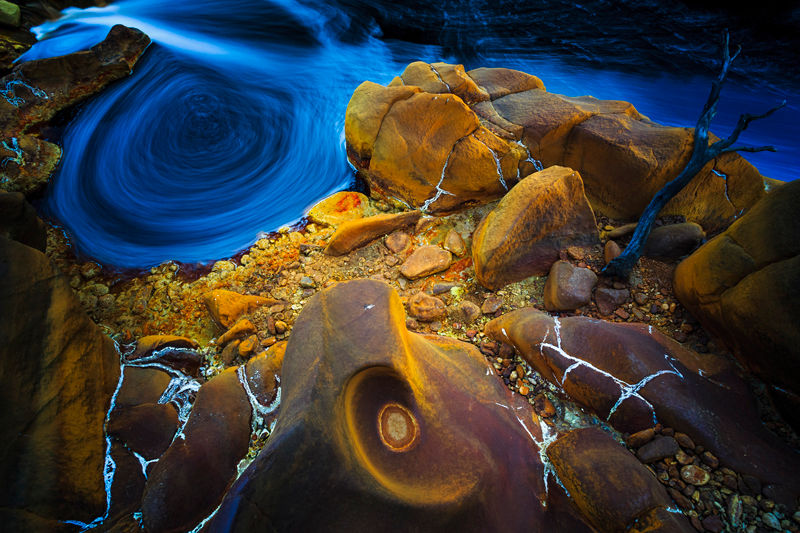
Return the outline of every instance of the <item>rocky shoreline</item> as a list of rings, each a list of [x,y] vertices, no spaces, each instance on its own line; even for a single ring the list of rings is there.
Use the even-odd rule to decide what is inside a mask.
[[[26,530],[78,530],[98,517],[110,531],[247,530],[267,515],[274,529],[376,527],[392,519],[395,528],[491,528],[613,531],[799,531],[797,438],[790,415],[797,399],[797,326],[791,323],[798,277],[794,183],[764,193],[764,178],[736,155],[705,170],[695,187],[669,209],[629,281],[597,276],[633,231],[629,223],[648,191],[655,191],[685,159],[687,131],[655,125],[628,104],[550,95],[534,76],[499,68],[466,72],[458,65],[414,63],[387,88],[367,83],[357,88],[346,117],[348,152],[374,195],[339,192],[311,209],[304,224],[268,235],[234,259],[218,261],[205,273],[168,262],[138,276],[122,276],[74,257],[63,231],[40,222],[22,196],[39,189],[6,187],[0,240],[4,315],[2,381],[26,386],[6,390],[10,404],[33,394],[32,409],[1,426],[16,446],[2,452],[5,485],[28,484],[37,490],[4,493],[4,522]],[[23,64],[3,80],[22,79],[45,93],[22,89],[23,103],[0,115],[6,134],[24,139],[33,118],[42,123],[113,78],[90,70],[85,79],[102,81],[75,93],[73,80],[49,86]],[[129,69],[146,47],[146,38],[116,26],[106,42],[80,60],[117,72],[121,56]],[[23,153],[15,169],[39,168],[38,184],[51,173]],[[60,457],[54,478],[38,469]],[[730,264],[727,242],[736,243],[738,263]],[[38,427],[32,444],[14,437]],[[6,168],[6,184],[26,181]],[[63,439],[60,451],[50,446],[53,433]],[[54,502],[54,494],[73,496],[67,504]],[[298,509],[296,497],[320,510]],[[706,238],[720,233],[675,267]],[[17,367],[18,354],[35,364]],[[121,367],[109,338],[120,346]]]

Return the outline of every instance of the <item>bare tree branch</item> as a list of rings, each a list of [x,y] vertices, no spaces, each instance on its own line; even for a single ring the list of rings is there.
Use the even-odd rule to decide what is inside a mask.
[[[731,64],[740,55],[741,47],[731,56],[729,46],[729,35],[726,29],[723,35],[722,50],[723,59],[721,71],[712,84],[710,93],[695,127],[692,155],[681,173],[658,191],[643,212],[630,242],[621,255],[609,262],[602,271],[602,275],[627,278],[638,260],[658,214],[665,205],[686,186],[707,163],[722,154],[737,151],[749,152],[776,151],[772,146],[751,147],[741,146],[731,147],[752,121],[765,118],[786,105],[786,101],[762,114],[756,115],[746,113],[741,115],[737,124],[730,136],[710,145],[708,140],[710,124],[715,115],[722,87],[726,80]]]

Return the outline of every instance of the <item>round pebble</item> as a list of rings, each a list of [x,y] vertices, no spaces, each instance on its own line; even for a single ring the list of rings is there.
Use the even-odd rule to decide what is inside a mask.
[[[705,470],[695,465],[692,464],[681,467],[680,473],[681,479],[685,482],[697,486],[705,485],[710,479],[709,473]]]

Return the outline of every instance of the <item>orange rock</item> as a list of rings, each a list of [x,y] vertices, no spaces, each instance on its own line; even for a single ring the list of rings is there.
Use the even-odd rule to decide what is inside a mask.
[[[419,292],[411,297],[408,302],[408,314],[412,317],[424,322],[428,322],[446,315],[446,307],[444,303],[441,299],[429,295],[423,292]]]
[[[800,246],[796,237],[800,231],[798,208],[800,204],[800,182],[790,182],[771,192],[725,231],[705,244],[677,266],[674,277],[674,291],[681,303],[712,333],[718,336],[744,364],[763,379],[796,394],[800,393],[800,333],[796,322],[800,312]]]
[[[566,261],[559,260],[552,265],[545,284],[543,297],[545,308],[550,311],[573,310],[587,304],[591,301],[592,290],[597,283],[597,275],[589,269],[576,267]]]
[[[545,90],[545,86],[539,78],[523,72],[511,69],[503,68],[490,68],[483,67],[471,70],[467,73],[474,81],[478,85],[484,89],[489,95],[492,100],[514,93],[535,89]]]
[[[137,367],[126,367],[123,382],[117,397],[115,405],[116,408],[121,408],[149,403],[157,403],[167,387],[171,380],[171,376],[166,372],[160,369],[155,368]]]
[[[453,229],[448,231],[444,243],[444,248],[452,253],[457,256],[461,256],[465,253],[466,249],[464,241],[460,234]]]
[[[52,143],[40,139],[33,135],[23,134],[14,137],[12,141],[4,144],[16,149],[15,151],[0,144],[0,160],[4,161],[3,172],[4,177],[3,188],[10,192],[20,192],[29,197],[42,191],[59,162],[62,153],[60,147]]]
[[[364,218],[346,221],[341,223],[323,251],[327,254],[336,256],[348,253],[398,229],[414,225],[419,219],[421,215],[420,211],[410,211],[396,214],[382,214]]]
[[[245,365],[245,372],[248,385],[256,400],[263,406],[271,406],[275,402],[280,386],[280,380],[283,361],[286,348],[286,340],[271,345],[269,349],[251,358]],[[277,409],[273,412],[277,416]]]
[[[263,306],[273,306],[281,303],[280,301],[272,298],[252,295],[243,295],[231,291],[219,289],[211,291],[204,296],[204,302],[210,314],[217,324],[226,329],[230,328],[239,318],[246,314],[250,313]]]
[[[151,335],[140,338],[137,342],[135,349],[127,359],[134,360],[149,356],[154,352],[168,347],[175,348],[181,348],[196,349],[199,345],[194,341],[186,337],[171,335]]]
[[[260,347],[260,343],[258,337],[255,335],[250,335],[239,344],[238,348],[238,352],[241,357],[245,359],[249,359]]]
[[[368,215],[369,199],[364,195],[360,193],[351,191],[342,191],[334,194],[324,199],[313,206],[307,214],[308,218],[314,222],[327,225],[336,226],[346,221],[361,218]]]
[[[407,278],[413,280],[446,270],[449,266],[452,258],[451,253],[438,246],[432,245],[417,247],[400,267],[400,273]]]
[[[242,339],[254,335],[257,331],[254,325],[247,319],[240,319],[227,331],[216,340],[216,344],[222,347],[234,339]]]
[[[546,274],[559,256],[559,252],[569,246],[591,245],[599,241],[594,215],[585,197],[580,175],[575,171],[562,167],[553,167],[531,175],[519,182],[480,223],[473,236],[472,253],[477,279],[485,287],[495,289],[530,276]]]
[[[404,251],[411,245],[411,239],[407,232],[400,231],[396,231],[386,236],[385,243],[386,247],[393,253],[399,253]]]
[[[620,246],[613,240],[609,239],[604,246],[604,262],[607,264],[622,253]]]
[[[338,284],[311,297],[298,318],[286,349],[281,381],[282,399],[280,419],[260,455],[233,485],[208,530],[250,531],[266,521],[276,530],[319,531],[353,528],[366,532],[390,525],[393,530],[406,531],[424,524],[426,531],[590,531],[574,513],[560,487],[551,480],[547,493],[536,441],[542,443],[542,433],[528,404],[518,395],[512,395],[495,376],[486,376],[487,361],[474,346],[451,339],[408,332],[400,298],[386,284],[366,279]]]

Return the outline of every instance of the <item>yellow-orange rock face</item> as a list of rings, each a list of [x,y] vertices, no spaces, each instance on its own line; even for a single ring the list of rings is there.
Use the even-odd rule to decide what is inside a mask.
[[[422,214],[418,211],[412,211],[396,214],[382,214],[369,217],[350,220],[341,223],[325,248],[323,253],[336,256],[345,254],[396,230],[410,226],[416,223]]]
[[[447,338],[409,333],[400,299],[386,284],[368,279],[339,284],[312,297],[298,318],[287,346],[283,368],[283,398],[279,420],[264,450],[233,486],[209,527],[210,531],[249,531],[268,523],[275,530],[320,531],[407,531],[422,527],[427,531],[589,531],[565,500],[566,496],[552,479],[546,495],[543,468],[538,451],[543,436],[530,406],[511,394],[491,372],[484,357],[474,346]]]
[[[561,167],[551,167],[521,180],[480,223],[473,236],[472,250],[477,279],[485,287],[495,289],[533,275],[544,275],[558,258],[559,251],[568,247],[590,245],[598,242],[599,237],[593,212],[586,199],[580,175],[572,169]]]
[[[204,302],[210,314],[217,324],[227,330],[234,325],[236,321],[244,315],[252,312],[262,306],[270,306],[281,302],[272,298],[253,295],[244,295],[231,291],[219,289],[210,292],[204,296]]]
[[[681,263],[675,271],[674,286],[676,296],[707,329],[721,338],[745,365],[766,380],[800,395],[800,329],[796,323],[800,312],[800,243],[797,238],[800,228],[800,182],[790,182],[771,192],[724,232],[708,242]]]
[[[336,226],[343,222],[367,216],[367,209],[369,205],[368,197],[360,193],[351,191],[340,191],[324,199],[313,206],[307,214],[308,218],[315,222],[333,226]]]

